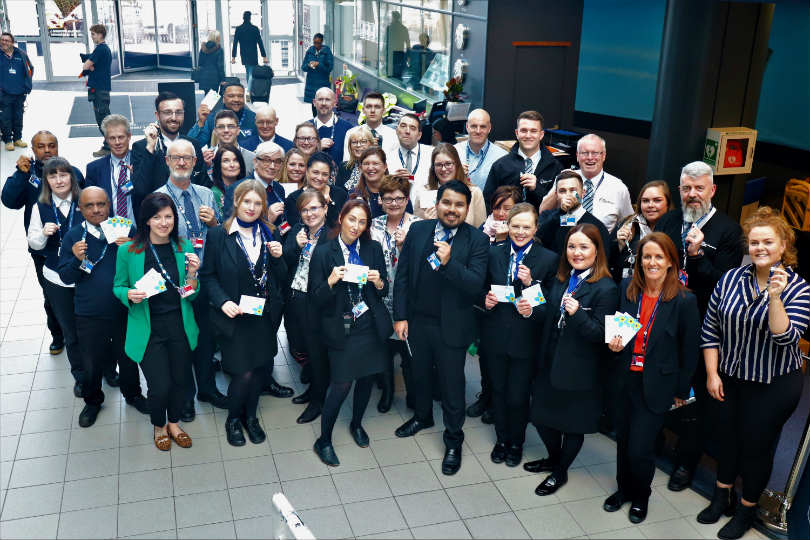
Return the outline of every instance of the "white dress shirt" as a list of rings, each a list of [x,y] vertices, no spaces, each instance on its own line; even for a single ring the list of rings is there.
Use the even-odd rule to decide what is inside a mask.
[[[427,145],[419,144],[411,151],[413,152],[411,170],[414,177],[411,187],[410,198],[415,209],[418,206],[419,194],[427,184],[431,166],[431,158],[434,147]],[[386,160],[389,173],[401,168],[406,168],[407,152],[409,151],[397,144],[391,151],[386,151]]]
[[[43,231],[44,224],[39,211],[39,205],[35,204],[32,208],[31,217],[27,236],[28,244],[32,250],[40,250],[44,248],[48,242],[49,236],[46,236]],[[72,203],[72,194],[68,194],[66,198],[62,199],[55,195],[52,195],[55,206],[63,217],[68,218]],[[43,277],[53,284],[63,287],[73,288],[74,284],[67,284],[62,281],[56,271],[44,266],[43,269]],[[81,223],[78,219],[74,224]],[[68,231],[62,231],[63,236]],[[54,234],[61,234],[57,230]]]
[[[592,214],[604,224],[609,233],[621,222],[634,212],[628,188],[620,179],[604,171],[600,171],[591,179],[596,190],[594,194]],[[604,172],[604,179],[600,181]]]

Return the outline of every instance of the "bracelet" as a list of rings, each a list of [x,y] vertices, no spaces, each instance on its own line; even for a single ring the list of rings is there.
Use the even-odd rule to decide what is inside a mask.
[[[193,281],[197,280],[197,273],[195,272],[196,273],[186,275],[186,281]]]

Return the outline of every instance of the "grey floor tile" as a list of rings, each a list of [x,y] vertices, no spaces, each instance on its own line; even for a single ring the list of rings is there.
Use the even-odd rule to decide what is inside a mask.
[[[38,356],[34,355],[29,355],[10,358],[5,358],[1,364],[0,362],[0,374],[30,373],[36,371]],[[42,317],[38,314],[34,314],[35,317]]]
[[[70,452],[82,452],[112,448],[119,446],[120,425],[115,424],[110,425],[93,425],[92,427],[84,429],[81,428],[72,430],[70,441]]]
[[[264,517],[254,518],[243,520],[237,520],[233,522],[236,533],[236,538],[240,539],[254,539],[281,538],[286,528],[282,526],[281,519],[277,516],[270,517],[266,516]]]
[[[34,517],[0,522],[0,537],[7,539],[55,539],[57,536],[57,530],[59,519],[59,513]]]
[[[41,458],[25,459],[19,459],[14,462],[12,473],[8,487],[13,488],[24,487],[50,483],[63,482],[65,477],[65,470],[67,459],[67,455],[59,455]]]
[[[117,535],[118,506],[108,506],[104,507],[61,513],[59,521],[58,538],[87,539],[96,538],[100,539],[113,538]]]
[[[496,442],[496,437],[494,428],[490,425],[484,425],[473,422],[469,426],[465,425],[464,434],[464,440],[472,451],[475,453],[491,452]]]
[[[219,438],[221,449],[222,460],[228,460],[243,459],[267,455],[271,454],[269,443],[266,441],[260,444],[253,444],[248,441],[246,445],[240,447],[230,446],[224,435]]]
[[[272,502],[272,498],[275,493],[281,492],[281,485],[278,483],[265,484],[235,488],[228,490],[234,519],[245,519],[273,514],[277,512]]]
[[[8,489],[6,499],[0,519],[5,520],[17,519],[36,516],[59,513],[63,488],[63,484],[60,483],[14,489]]]
[[[179,496],[210,491],[220,491],[227,488],[224,469],[222,462],[209,463],[180,467],[174,467],[172,470],[174,490],[174,495]]]
[[[330,473],[325,466],[311,449],[306,451],[296,452],[274,455],[274,459],[280,479],[284,481],[324,475]]]
[[[447,488],[484,482],[489,481],[489,477],[479,462],[476,456],[471,453],[462,454],[462,463],[458,472],[453,475],[444,475],[441,471],[442,460],[431,460],[430,464],[436,475],[443,487]]]
[[[16,374],[12,374],[0,375],[0,388],[2,388],[4,393],[27,392],[31,390],[34,377],[34,373],[20,373]]]
[[[395,434],[395,430],[405,422],[399,415],[389,413],[374,417],[363,419],[363,426],[372,441],[396,438]]]
[[[171,456],[172,466],[176,467],[221,461],[222,457],[218,437],[212,437],[208,438],[197,438],[193,440],[192,448],[182,449],[173,444],[173,450],[169,453]]]
[[[575,467],[587,466],[606,463],[612,463],[616,461],[616,443],[604,435],[598,434],[586,435],[583,446],[573,465]]]
[[[0,463],[0,489],[6,490],[10,481],[11,474],[13,469],[14,463],[13,461],[4,461]]]
[[[443,490],[399,496],[395,499],[409,527],[413,528],[443,522],[458,520],[459,516],[447,495]]]
[[[534,490],[541,481],[541,477],[537,475],[528,476],[501,480],[496,481],[495,484],[513,511],[552,505],[560,502],[555,494],[544,496],[539,496],[535,495]]]
[[[113,505],[118,505],[118,475],[65,482],[61,508],[62,513],[73,511]]]
[[[17,450],[19,445],[20,435],[14,435],[10,436],[0,437],[0,461],[12,461],[16,456]]]
[[[406,524],[397,504],[393,498],[387,498],[360,502],[343,505],[354,535],[359,536],[398,530],[406,528]]]
[[[232,488],[276,482],[278,481],[278,476],[276,470],[276,466],[272,456],[261,456],[257,457],[238,460],[224,461],[225,473],[228,487]]]
[[[340,461],[340,466],[333,471],[333,473],[342,473],[377,468],[379,467],[374,455],[369,447],[364,448],[358,447],[354,442],[344,445],[338,445],[334,446],[335,451]]]
[[[508,512],[510,509],[498,490],[492,483],[478,484],[447,489],[447,493],[462,519],[472,518],[487,515]]]
[[[120,538],[125,538],[133,540],[138,539],[149,540],[170,539],[174,539],[178,538],[176,529],[170,529],[170,530],[154,532],[123,537]]]
[[[71,391],[67,391],[63,388],[54,388],[56,389],[38,390],[30,391],[30,397],[28,401],[28,411],[68,407],[72,407],[78,399],[74,397]]]
[[[63,454],[67,454],[68,450],[70,435],[70,430],[64,430],[60,431],[55,431],[20,435],[19,444],[17,450],[16,459],[25,459]]]
[[[37,390],[55,388],[73,388],[75,381],[71,373],[67,371],[37,371],[33,379],[32,389]]]
[[[665,499],[683,516],[694,516],[708,506],[709,502],[705,497],[691,489],[687,489],[679,492],[674,492],[663,486],[653,488],[653,493],[661,496]]]
[[[341,506],[328,507],[305,510],[300,513],[300,517],[316,538],[332,539],[349,538],[352,536],[352,530],[343,507]]]
[[[227,491],[201,493],[179,497],[175,497],[175,505],[178,529],[221,522],[234,521]]]
[[[282,487],[283,492],[288,499],[290,503],[296,510],[300,510],[337,505],[341,502],[331,476],[326,476],[308,478],[283,482]]]
[[[154,429],[150,422],[144,421],[141,417],[133,421],[125,421],[120,424],[120,444],[122,447],[135,446],[140,446],[149,444],[154,448],[153,439],[154,441]]]
[[[224,418],[221,422],[217,416],[211,412],[206,414],[197,414],[193,423],[183,425],[183,429],[187,432],[192,439],[196,441],[196,438],[216,437],[224,434],[223,430],[224,426]]]
[[[120,465],[116,461],[116,467],[120,467],[120,473],[123,474],[134,472],[157,469],[162,469],[171,467],[171,452],[166,452],[158,450],[153,443],[143,445],[124,447],[120,447]]]
[[[157,469],[159,470],[144,471],[119,475],[119,503],[126,503],[156,499],[161,499],[173,496],[173,481],[171,471],[167,469]]]
[[[450,522],[425,526],[411,529],[414,538],[427,540],[434,539],[469,539],[471,536],[465,524],[461,521]]]
[[[172,498],[168,498],[119,504],[118,511],[118,536],[146,535],[153,532],[172,530],[176,527],[174,502]]]
[[[183,539],[236,539],[235,527],[233,522],[223,522],[221,523],[211,524],[193,527],[178,529],[178,538]]]
[[[293,427],[298,425],[296,420],[304,410],[304,406],[283,403],[276,399],[266,406],[263,402],[260,406],[260,410],[264,425],[266,429],[270,430],[288,427]]]
[[[311,424],[306,424],[289,427],[269,430],[267,434],[272,452],[274,454],[306,450],[311,449],[316,437],[315,436]]]
[[[25,434],[70,429],[73,421],[74,411],[73,407],[62,407],[62,408],[33,411],[29,411],[26,415],[21,433]]]
[[[409,529],[405,529],[398,531],[390,531],[382,533],[377,533],[356,537],[359,539],[383,539],[387,540],[404,539],[412,539],[413,535]]]
[[[648,514],[645,523],[651,523],[661,521],[666,521],[673,520],[678,517],[682,516],[682,513],[665,498],[659,491],[653,490],[649,501]]]
[[[568,482],[555,493],[555,494],[561,502],[582,500],[599,496],[608,496],[609,494],[591,475],[585,467],[573,468],[568,471]],[[541,481],[548,475],[541,475]]]
[[[17,393],[6,393],[0,394],[0,410],[2,410],[4,414],[7,413],[20,412],[24,413],[28,406],[30,392],[19,392]]]
[[[591,534],[587,536],[592,539],[604,539],[608,540],[612,539],[621,540],[626,539],[630,540],[646,538],[638,526],[632,526],[628,528]],[[689,538],[693,536],[687,536],[684,538]]]
[[[583,535],[584,531],[577,523],[563,505],[552,505],[544,507],[517,511],[515,513],[531,538],[570,538]]]
[[[361,501],[391,497],[392,493],[385,478],[379,469],[373,469],[347,473],[335,474],[332,477],[341,500],[344,504]]]
[[[400,495],[437,490],[442,487],[429,463],[425,462],[420,462],[386,467],[382,469],[391,491],[395,495]]]
[[[513,512],[486,516],[465,520],[467,527],[473,538],[484,539],[528,539],[529,537],[526,531]]]
[[[534,446],[524,447],[523,458],[521,465],[514,467],[509,467],[502,464],[496,464],[491,461],[490,452],[476,454],[476,458],[491,480],[495,481],[499,480],[529,476],[537,476],[536,474],[525,471],[523,466],[526,462],[547,457],[547,453],[544,447],[542,446]]]
[[[410,437],[405,439],[389,439],[374,441],[371,442],[370,447],[378,463],[382,467],[423,461],[425,457],[416,441],[415,437]]]
[[[667,521],[652,523],[644,522],[637,527],[645,538],[654,539],[666,539],[689,538],[696,536],[696,528],[691,524],[695,521],[689,518],[679,517],[679,518]]]

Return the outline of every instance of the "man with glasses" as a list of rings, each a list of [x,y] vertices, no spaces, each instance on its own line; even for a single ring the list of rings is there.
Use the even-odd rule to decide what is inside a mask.
[[[226,85],[221,99],[223,110],[229,110],[235,114],[237,127],[236,136],[241,144],[256,133],[256,116],[254,112],[245,106],[245,90],[241,83],[235,82]],[[212,145],[212,135],[215,129],[215,118],[210,117],[211,110],[207,105],[203,104],[199,107],[197,123],[188,131],[188,136],[197,140],[200,145]]]
[[[338,117],[334,112],[337,102],[335,93],[329,87],[322,87],[315,93],[314,104],[317,114],[310,122],[314,124],[318,132],[321,142],[321,150],[330,155],[336,164],[343,162],[346,133],[352,126],[346,121]]]
[[[258,104],[256,112],[256,120],[255,120],[257,131],[254,135],[242,141],[241,145],[248,150],[253,151],[263,142],[271,142],[275,143],[281,147],[285,153],[294,146],[293,142],[276,133],[276,129],[279,120],[275,109],[268,104]]]
[[[525,201],[538,207],[544,197],[552,187],[554,180],[561,170],[561,166],[542,142],[544,136],[543,117],[539,112],[530,110],[521,113],[518,117],[515,133],[517,140],[509,153],[498,160],[491,167],[483,192],[487,213],[491,212],[490,204],[492,195],[501,185],[513,185],[520,188]]]
[[[398,140],[395,129],[381,122],[385,114],[385,99],[382,94],[375,92],[371,92],[364,97],[362,111],[365,118],[365,124],[369,129],[377,141],[377,145],[387,153],[396,149]],[[347,136],[345,143],[343,152],[346,159],[350,156],[349,149],[349,141]]]
[[[23,115],[24,104],[27,96],[32,91],[32,84],[33,66],[25,52],[14,46],[15,41],[13,35],[8,32],[3,32],[0,36],[0,130],[6,151],[13,151],[15,146],[23,148],[28,145],[22,139]]]
[[[133,144],[132,151],[134,160],[138,165],[136,171],[139,176],[138,180],[149,183],[152,191],[165,184],[169,177],[170,170],[166,162],[166,151],[172,142],[180,139],[189,141],[193,146],[196,161],[192,172],[191,183],[207,187],[211,187],[211,181],[207,173],[200,145],[196,140],[179,133],[184,121],[184,101],[172,92],[160,92],[155,100],[155,115],[157,122],[150,123],[144,130],[145,137]]]
[[[284,151],[280,145],[269,141],[259,144],[255,151],[253,179],[260,181],[264,186],[267,193],[268,215],[269,220],[279,228],[279,232],[284,236],[290,228],[286,223],[284,201],[286,197],[284,187],[278,182],[284,159]],[[232,208],[233,195],[238,185],[242,183],[244,179],[233,183],[227,188],[225,196],[225,205]]]
[[[202,150],[202,156],[207,167],[209,178],[212,174],[213,160],[220,144],[229,144],[237,147],[240,151],[245,162],[246,170],[246,176],[250,177],[253,173],[254,153],[241,146],[238,140],[239,128],[238,117],[232,110],[222,110],[215,115],[213,146],[204,146]]]

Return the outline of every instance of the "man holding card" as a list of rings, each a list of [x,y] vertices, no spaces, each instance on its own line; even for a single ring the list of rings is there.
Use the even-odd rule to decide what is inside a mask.
[[[415,415],[395,431],[398,437],[413,436],[423,429],[433,426],[432,403],[432,364],[438,366],[445,429],[444,438],[446,449],[441,471],[447,475],[454,475],[461,467],[461,448],[464,437],[462,429],[465,417],[465,382],[464,367],[467,348],[474,338],[476,324],[472,308],[483,286],[486,272],[489,243],[487,236],[464,222],[472,196],[468,185],[452,179],[438,189],[437,219],[413,223],[403,245],[394,286],[393,320],[396,333],[410,347],[413,357],[412,378],[420,383],[414,387]]]
[[[102,375],[110,363],[113,371],[117,362],[120,378],[120,388],[126,402],[145,415],[149,412],[146,400],[141,392],[138,366],[126,357],[124,350],[126,331],[126,311],[112,295],[112,291],[118,247],[129,241],[134,231],[131,223],[111,228],[122,230],[114,236],[108,232],[109,200],[105,192],[100,188],[93,186],[82,190],[79,202],[79,208],[85,220],[84,224],[77,225],[67,232],[59,261],[59,275],[63,281],[75,283],[75,294],[74,298],[76,330],[84,368],[83,396],[86,405],[80,413],[78,422],[81,427],[88,427],[94,424],[105,397],[101,387]]]

